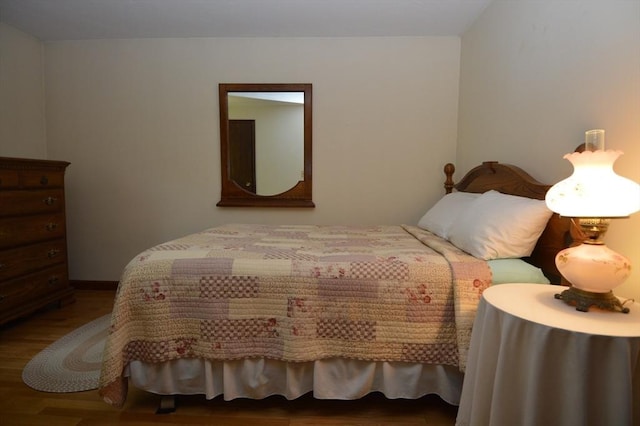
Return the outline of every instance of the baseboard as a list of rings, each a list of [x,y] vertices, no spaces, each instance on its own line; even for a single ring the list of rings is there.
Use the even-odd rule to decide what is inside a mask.
[[[118,281],[106,281],[84,280],[70,280],[70,283],[73,288],[77,290],[106,290],[115,291],[118,285]]]

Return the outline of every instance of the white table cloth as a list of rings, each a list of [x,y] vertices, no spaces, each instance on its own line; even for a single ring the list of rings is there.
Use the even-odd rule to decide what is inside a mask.
[[[517,426],[524,425],[611,426],[640,425],[640,303],[625,304],[632,310],[627,314],[598,311],[580,312],[554,297],[563,287],[532,284],[503,284],[491,287],[483,293],[475,320],[457,420],[457,426],[478,425]]]

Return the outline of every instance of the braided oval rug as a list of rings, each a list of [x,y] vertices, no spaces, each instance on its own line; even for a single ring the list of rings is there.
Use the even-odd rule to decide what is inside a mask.
[[[36,355],[23,369],[22,378],[25,384],[34,389],[45,392],[60,393],[76,392],[97,389],[99,380],[103,352],[110,322],[111,314],[108,314],[86,324],[61,338]]]

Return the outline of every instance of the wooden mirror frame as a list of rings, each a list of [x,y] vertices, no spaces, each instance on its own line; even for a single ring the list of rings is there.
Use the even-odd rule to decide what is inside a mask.
[[[219,88],[220,131],[221,165],[221,199],[216,205],[222,207],[315,207],[312,198],[312,85],[304,83],[298,84],[266,84],[220,83]],[[228,96],[229,92],[304,92],[304,150],[303,179],[287,191],[274,195],[260,195],[247,191],[231,179],[229,152],[229,121]]]

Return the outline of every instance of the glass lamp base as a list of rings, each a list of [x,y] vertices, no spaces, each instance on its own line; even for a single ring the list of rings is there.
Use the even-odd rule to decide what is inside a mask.
[[[581,290],[575,287],[571,287],[559,294],[555,294],[555,298],[562,300],[568,304],[576,307],[576,310],[583,312],[588,312],[589,308],[593,306],[603,310],[625,313],[629,313],[629,308],[625,308],[617,297],[611,291],[604,293],[598,293]]]

